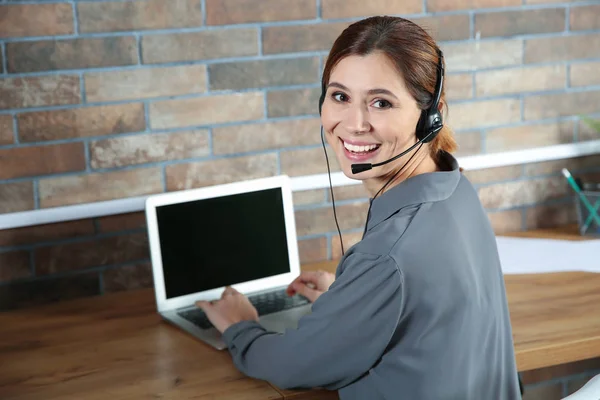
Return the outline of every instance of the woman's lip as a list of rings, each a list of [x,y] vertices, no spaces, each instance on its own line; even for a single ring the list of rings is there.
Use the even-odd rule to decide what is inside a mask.
[[[362,162],[366,161],[372,158],[377,155],[380,149],[380,147],[379,147],[375,150],[371,152],[363,154],[354,153],[345,148],[344,144],[342,139],[340,139],[340,145],[341,145],[345,155],[347,159],[352,160],[350,161]]]

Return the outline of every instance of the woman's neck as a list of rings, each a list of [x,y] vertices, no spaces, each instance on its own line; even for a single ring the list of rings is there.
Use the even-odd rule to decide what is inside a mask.
[[[387,174],[375,178],[364,180],[363,184],[372,198],[376,195],[387,182],[391,179],[393,175],[397,173],[393,180],[377,195],[378,197],[400,183],[410,178],[421,174],[434,172],[439,170],[439,168],[435,161],[431,156],[429,146],[422,146],[407,165],[400,171],[396,169],[391,171]],[[407,162],[402,158],[395,163]],[[410,157],[408,154],[404,157]]]

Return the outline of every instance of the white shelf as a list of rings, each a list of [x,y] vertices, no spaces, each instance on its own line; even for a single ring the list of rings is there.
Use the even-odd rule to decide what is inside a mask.
[[[0,214],[0,230],[6,229],[106,216],[139,211],[143,211],[147,196],[136,197],[82,204],[4,214]],[[600,140],[586,142],[557,145],[524,150],[462,157],[458,157],[459,165],[466,170],[475,170],[522,164],[565,159],[596,154],[600,154]],[[292,178],[292,191],[299,191],[324,188],[329,188],[329,181],[327,173]],[[336,187],[356,184],[360,185],[361,181],[348,178],[341,172],[331,174],[332,185]]]

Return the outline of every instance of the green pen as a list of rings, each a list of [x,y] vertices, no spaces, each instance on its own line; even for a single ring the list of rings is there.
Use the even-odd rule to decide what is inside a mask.
[[[588,210],[598,226],[600,226],[600,218],[592,206],[589,202],[587,198],[582,192],[569,171],[563,167],[562,172],[565,177],[570,185],[577,194],[582,201],[585,206]]]

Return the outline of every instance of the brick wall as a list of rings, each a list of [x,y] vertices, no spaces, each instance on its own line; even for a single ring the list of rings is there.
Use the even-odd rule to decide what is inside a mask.
[[[600,5],[597,1],[523,0],[368,0],[172,0],[17,2],[0,0],[0,214],[150,194],[283,173],[295,176],[327,172],[320,142],[317,106],[320,76],[326,54],[335,37],[352,21],[371,14],[405,15],[429,30],[446,52],[449,124],[457,132],[460,156],[498,152],[598,139],[579,119],[580,114],[600,116]],[[9,309],[51,301],[151,286],[151,280],[143,214],[131,214],[0,231],[0,308]],[[571,223],[576,220],[572,197],[559,171],[565,164],[576,174],[600,180],[600,155],[584,158],[465,172],[475,183],[497,233]],[[327,189],[294,193],[302,263],[327,259],[340,255]],[[347,246],[359,239],[368,199],[360,185],[335,189],[338,214]],[[542,392],[547,383],[526,382]],[[567,383],[550,381],[566,391]]]

